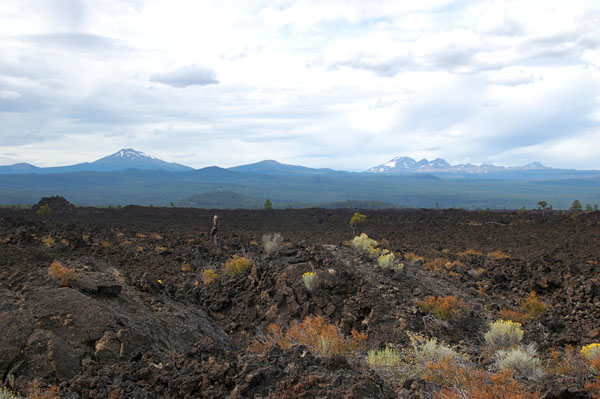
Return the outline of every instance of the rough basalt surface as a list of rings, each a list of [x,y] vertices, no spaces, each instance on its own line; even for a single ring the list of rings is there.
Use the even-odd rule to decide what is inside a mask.
[[[552,347],[577,346],[600,341],[600,214],[541,213],[441,211],[370,211],[360,229],[402,258],[403,271],[384,270],[349,247],[351,210],[218,211],[221,220],[218,244],[207,241],[214,211],[188,209],[128,207],[120,209],[75,208],[55,199],[43,203],[62,211],[39,216],[32,210],[0,210],[0,382],[23,394],[35,378],[43,385],[58,385],[61,398],[364,398],[429,397],[435,387],[422,381],[406,381],[403,387],[394,386],[368,367],[361,352],[347,358],[323,358],[299,344],[285,350],[275,346],[261,353],[249,349],[255,340],[264,337],[270,323],[286,328],[308,316],[321,316],[347,334],[354,330],[368,335],[367,348],[408,344],[407,330],[438,337],[476,358],[481,356],[482,337],[490,321],[497,319],[502,309],[515,309],[532,290],[550,309],[538,321],[526,322],[524,344],[536,342],[540,354]],[[453,321],[434,324],[414,303],[428,296],[455,296],[468,304],[468,313]],[[581,380],[555,379],[544,385],[544,397],[588,397]],[[241,276],[230,278],[222,272],[223,264],[235,254],[252,259],[253,266]],[[286,238],[282,249],[268,256],[260,245],[263,234],[278,232]],[[75,272],[65,285],[48,272],[54,260]],[[315,286],[309,291],[301,279],[304,272],[316,272]],[[214,269],[218,276],[211,284],[203,284],[203,270]],[[506,257],[488,257],[488,253],[500,250]],[[482,254],[458,255],[469,248]],[[425,260],[409,258],[412,252]]]

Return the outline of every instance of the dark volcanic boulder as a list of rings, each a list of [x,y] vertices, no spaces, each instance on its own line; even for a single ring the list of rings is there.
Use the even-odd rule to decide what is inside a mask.
[[[36,212],[43,206],[47,204],[51,211],[70,211],[76,209],[76,207],[65,199],[64,197],[60,196],[54,196],[50,197],[42,197],[38,203],[31,208]]]

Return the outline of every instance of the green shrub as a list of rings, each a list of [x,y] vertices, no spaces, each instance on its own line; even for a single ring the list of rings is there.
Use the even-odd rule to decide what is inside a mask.
[[[354,213],[350,220],[350,224],[354,235],[356,234],[356,228],[358,224],[363,223],[366,219],[366,215],[361,214],[357,212],[354,212]]]
[[[538,381],[543,377],[544,373],[539,360],[535,357],[536,353],[534,347],[530,346],[524,349],[516,347],[508,350],[499,350],[496,355],[495,367],[501,370],[509,370],[513,371],[515,376],[524,379],[532,381]]]
[[[43,204],[45,205],[41,205],[36,212],[37,215],[43,216],[52,212],[52,210],[48,204]]]
[[[523,337],[523,332],[521,328],[521,324],[513,321],[498,320],[489,324],[490,330],[485,334],[484,338],[488,346],[493,350],[506,349],[519,344]]]

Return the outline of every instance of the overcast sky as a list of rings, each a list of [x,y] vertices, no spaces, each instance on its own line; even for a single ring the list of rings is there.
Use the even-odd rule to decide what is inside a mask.
[[[210,165],[227,167],[268,159],[314,167],[363,170],[400,155],[429,159],[440,157],[454,164],[490,162],[513,167],[538,160],[549,166],[600,170],[600,4],[598,0],[412,1],[328,1],[74,0],[1,0],[0,5],[0,165],[27,162],[40,166],[65,165],[98,159],[127,146],[162,159],[198,168]]]

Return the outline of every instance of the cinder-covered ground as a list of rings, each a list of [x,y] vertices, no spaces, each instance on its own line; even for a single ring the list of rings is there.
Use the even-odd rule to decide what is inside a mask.
[[[550,365],[551,350],[600,342],[600,214],[488,212],[484,213],[450,210],[368,211],[366,221],[357,228],[395,254],[404,267],[402,271],[385,270],[351,248],[350,210],[217,211],[221,219],[218,245],[207,240],[215,211],[192,209],[128,207],[120,209],[75,208],[56,202],[52,213],[40,216],[31,211],[0,210],[0,383],[24,395],[36,379],[41,387],[58,386],[60,398],[362,398],[435,397],[446,383],[416,376],[408,362],[392,371],[369,367],[365,359],[367,350],[391,346],[409,353],[411,332],[439,339],[466,356],[473,367],[495,372],[483,338],[490,322],[499,319],[502,309],[517,310],[532,291],[548,309],[536,320],[523,321],[523,345],[535,342],[541,363]],[[292,341],[291,345],[256,345],[274,340],[271,324],[286,332],[293,324],[318,315],[349,338],[353,330],[367,336],[365,346],[343,356],[324,356]],[[584,385],[594,375],[570,376],[548,370],[541,381],[517,380],[523,388],[549,398],[592,397]],[[417,305],[428,296],[455,297],[466,304],[465,310],[443,322]],[[239,277],[229,277],[222,271],[225,263],[235,255],[250,259],[253,265]],[[283,246],[273,254],[264,253],[262,235],[276,232],[284,236]],[[48,272],[55,261],[74,272],[62,279]],[[301,278],[305,272],[316,272],[315,286],[309,291]],[[217,278],[205,285],[204,270],[214,270]]]

